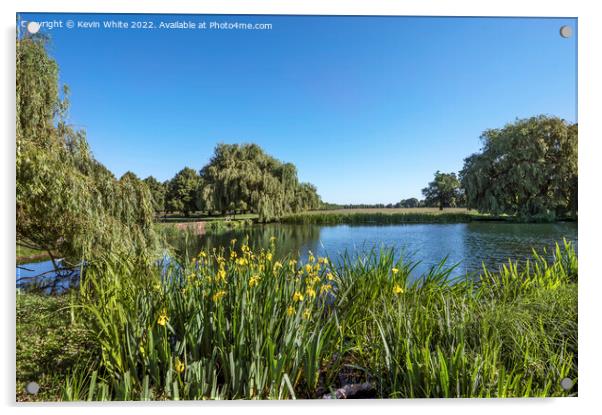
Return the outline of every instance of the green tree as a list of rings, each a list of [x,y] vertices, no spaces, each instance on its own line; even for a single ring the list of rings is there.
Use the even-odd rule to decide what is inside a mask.
[[[186,167],[178,172],[168,184],[166,196],[166,206],[168,211],[175,212],[182,212],[185,216],[189,216],[190,213],[197,210],[196,202],[200,179],[199,175],[195,170],[188,167]]]
[[[415,208],[419,207],[419,200],[416,198],[410,198],[408,199],[402,199],[399,204],[400,207],[405,208]]]
[[[578,130],[577,124],[571,124],[559,118],[540,115],[535,117],[519,120],[500,129],[486,130],[481,137],[483,145],[481,151],[470,156],[464,160],[464,167],[460,174],[466,197],[468,207],[477,209],[481,212],[497,214],[509,214],[527,218],[553,218],[570,214],[575,218],[577,213],[577,152]]]
[[[437,171],[434,176],[434,180],[428,184],[428,186],[421,191],[425,197],[425,204],[428,206],[437,206],[441,211],[445,207],[456,207],[461,196],[460,183],[455,173],[444,173]]]
[[[156,239],[153,229],[150,196],[146,187],[129,181],[120,182],[101,164],[92,157],[83,131],[75,131],[65,121],[68,108],[68,88],[62,87],[64,98],[59,98],[58,65],[46,52],[46,39],[35,36],[27,36],[17,40],[16,95],[17,106],[16,119],[17,152],[16,157],[16,200],[17,224],[16,229],[18,244],[48,251],[51,256],[58,251],[68,264],[73,265],[83,258],[90,260],[111,253],[121,255],[142,254],[155,247]]]
[[[162,183],[152,176],[149,176],[143,180],[147,186],[151,194],[153,203],[153,208],[156,214],[158,215],[165,211],[166,186]]]
[[[296,167],[290,163],[283,163],[267,154],[257,144],[219,144],[216,148],[213,156],[210,161],[201,171],[201,183],[197,196],[197,206],[219,211],[223,214],[252,211],[258,213],[260,221],[268,221],[276,219],[285,214],[318,207],[320,203],[315,187],[309,184],[299,184]]]

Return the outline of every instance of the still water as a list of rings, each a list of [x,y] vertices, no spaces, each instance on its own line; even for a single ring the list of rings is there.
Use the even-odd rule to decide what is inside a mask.
[[[182,247],[180,252],[187,248],[189,255],[193,255],[201,249],[228,246],[233,238],[239,244],[248,238],[249,245],[254,249],[269,247],[270,238],[275,237],[276,257],[283,257],[291,253],[306,258],[309,251],[319,256],[329,256],[335,263],[345,254],[355,257],[362,256],[374,249],[393,249],[397,256],[403,256],[405,260],[418,262],[413,274],[421,276],[447,256],[446,265],[458,265],[452,274],[456,276],[481,270],[483,264],[492,269],[496,269],[510,258],[523,260],[531,256],[533,247],[541,253],[544,248],[548,251],[547,257],[552,259],[555,242],[562,244],[563,238],[574,243],[577,250],[577,223],[518,224],[495,222],[473,222],[458,224],[418,224],[396,225],[338,225],[334,226],[312,225],[290,225],[276,224],[260,225],[215,235],[204,235]]]
[[[200,250],[230,246],[231,239],[236,239],[238,246],[246,240],[252,249],[269,248],[271,237],[275,238],[276,256],[281,258],[297,254],[306,259],[309,251],[319,256],[329,256],[336,264],[344,254],[354,257],[361,257],[372,250],[393,249],[397,257],[403,256],[406,261],[413,261],[419,263],[414,269],[414,276],[421,276],[447,256],[446,265],[457,265],[452,275],[461,276],[481,270],[484,263],[489,269],[496,269],[510,258],[517,260],[523,260],[531,256],[533,248],[540,253],[547,248],[547,257],[552,259],[555,242],[562,243],[563,239],[573,242],[577,250],[577,223],[519,224],[496,222],[474,222],[458,224],[357,225],[291,225],[279,224],[255,225],[239,230],[217,234],[205,235],[179,242],[178,254],[196,255]],[[17,270],[17,285],[21,285],[29,277],[53,270],[50,261],[25,265]],[[50,272],[45,278],[53,278]]]

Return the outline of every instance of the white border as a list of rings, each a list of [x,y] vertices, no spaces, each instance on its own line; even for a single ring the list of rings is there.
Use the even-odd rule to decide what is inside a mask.
[[[0,380],[2,403],[10,413],[41,411],[48,414],[79,413],[104,413],[108,410],[119,413],[141,410],[148,414],[189,413],[202,411],[304,414],[318,410],[341,411],[351,414],[371,411],[400,412],[481,414],[486,411],[491,414],[530,411],[553,413],[587,413],[600,406],[602,368],[599,360],[601,339],[600,329],[602,274],[596,264],[595,247],[599,249],[600,221],[599,202],[600,175],[596,165],[601,155],[599,142],[602,138],[600,123],[602,104],[600,100],[602,69],[600,55],[602,36],[602,16],[595,8],[595,1],[557,0],[539,1],[510,0],[500,1],[456,0],[413,0],[409,1],[379,0],[224,0],[220,1],[146,0],[143,5],[121,0],[72,1],[64,0],[24,0],[17,2],[2,1],[1,79],[3,91],[1,100],[2,154],[0,188],[3,202],[0,206],[3,234],[0,252],[4,271],[3,275],[2,304],[3,316],[1,349],[4,363]],[[16,405],[14,391],[15,307],[13,274],[15,218],[14,162],[15,158],[14,129],[15,112],[14,83],[15,14],[17,12],[71,12],[277,14],[403,15],[476,16],[546,16],[579,17],[579,122],[580,126],[579,149],[580,189],[579,263],[581,270],[579,294],[579,398],[554,399],[462,400],[428,400],[331,402],[309,401],[292,403],[282,402],[257,402],[120,404],[66,405],[49,404],[35,406],[27,404]]]

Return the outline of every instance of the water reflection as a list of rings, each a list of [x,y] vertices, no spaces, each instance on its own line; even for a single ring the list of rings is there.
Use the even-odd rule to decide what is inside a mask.
[[[269,224],[252,226],[238,230],[187,238],[184,234],[171,242],[175,247],[175,256],[194,256],[202,249],[211,249],[230,246],[231,240],[236,239],[235,247],[239,248],[245,241],[255,251],[269,248],[272,237],[276,246],[275,257],[300,256],[302,261],[307,260],[309,250],[318,256],[329,256],[336,265],[345,253],[352,258],[363,256],[372,250],[394,249],[396,256],[419,263],[413,272],[416,277],[427,273],[431,267],[438,265],[442,259],[447,258],[447,266],[458,265],[451,276],[460,276],[481,271],[483,264],[490,269],[496,269],[510,259],[523,260],[531,256],[534,248],[540,253],[547,249],[546,257],[552,260],[554,243],[562,243],[563,238],[573,242],[577,251],[577,223],[529,224],[516,224],[496,222],[474,222],[464,224],[418,224],[396,225],[338,225],[334,226]],[[78,276],[53,280],[51,261],[23,265],[24,269],[17,268],[17,287],[31,283],[31,276],[47,272],[41,282],[46,290],[60,290],[69,286]]]
[[[394,249],[396,255],[419,263],[414,270],[414,275],[422,275],[445,258],[448,265],[458,265],[453,274],[457,276],[480,271],[483,265],[495,270],[509,259],[524,260],[530,257],[534,248],[540,252],[547,249],[546,257],[552,260],[554,243],[562,243],[563,237],[577,245],[577,223],[531,224],[517,224],[494,222],[474,222],[464,224],[420,224],[368,226],[358,225],[321,226],[317,225],[259,225],[241,230],[227,232],[217,235],[207,235],[194,239],[193,245],[188,245],[188,252],[193,254],[203,248],[216,248],[229,245],[232,238],[237,240],[237,247],[245,239],[253,249],[268,248],[271,236],[276,238],[276,257],[299,254],[302,260],[307,259],[308,250],[319,256],[329,255],[336,264],[344,253],[353,257],[363,256],[371,250]],[[181,246],[179,251],[183,252],[186,248]]]

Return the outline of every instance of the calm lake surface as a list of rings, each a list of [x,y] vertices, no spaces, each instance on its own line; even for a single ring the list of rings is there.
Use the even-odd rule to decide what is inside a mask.
[[[473,222],[459,224],[354,225],[337,225],[333,226],[273,224],[251,226],[244,229],[194,238],[179,246],[178,253],[182,254],[187,251],[190,256],[195,255],[202,249],[229,247],[231,239],[236,239],[238,246],[246,240],[253,249],[268,248],[272,237],[276,238],[276,257],[282,257],[299,254],[304,261],[310,251],[319,256],[329,256],[336,264],[345,253],[353,257],[360,257],[374,249],[393,249],[398,257],[402,256],[409,261],[419,262],[414,271],[414,276],[421,276],[447,256],[447,265],[457,265],[453,275],[458,276],[480,271],[483,263],[491,270],[507,262],[508,258],[523,260],[531,256],[533,247],[541,253],[544,248],[548,250],[547,258],[553,258],[553,249],[556,242],[562,243],[563,238],[574,243],[577,250],[577,223],[521,224],[494,222]],[[29,270],[17,269],[17,279],[30,277],[52,269],[50,261],[22,265]]]
[[[552,258],[555,242],[562,243],[563,238],[574,243],[577,250],[577,223],[518,224],[495,222],[472,222],[459,224],[352,225],[290,225],[276,224],[260,225],[216,235],[204,235],[186,246],[190,256],[203,248],[229,246],[231,239],[237,239],[237,244],[246,239],[252,248],[268,248],[271,236],[276,238],[276,256],[283,257],[291,253],[299,253],[304,260],[310,251],[319,256],[330,256],[335,263],[346,253],[354,257],[361,256],[373,249],[388,248],[408,260],[419,262],[414,271],[414,275],[421,275],[447,257],[447,265],[458,265],[454,272],[456,276],[481,270],[483,262],[489,269],[497,268],[510,258],[523,260],[531,256],[533,247],[541,252],[544,248],[548,250],[547,257]]]

